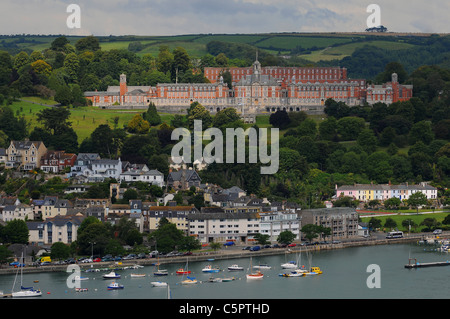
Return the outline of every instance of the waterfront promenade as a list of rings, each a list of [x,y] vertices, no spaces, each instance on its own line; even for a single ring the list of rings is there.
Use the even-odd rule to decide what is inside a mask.
[[[281,255],[281,254],[307,252],[325,250],[344,249],[350,247],[357,247],[379,245],[384,245],[404,243],[417,242],[427,237],[433,237],[432,233],[420,233],[416,234],[405,234],[405,238],[390,239],[380,238],[380,236],[373,236],[369,238],[349,240],[334,244],[298,245],[294,247],[284,248],[268,248],[257,251],[242,250],[242,246],[229,247],[225,247],[217,251],[197,252],[189,256],[163,257],[159,258],[160,265],[175,263],[206,261],[210,259],[221,260],[262,256]],[[145,258],[141,259],[126,260],[117,262],[78,263],[82,271],[89,269],[120,268],[135,265],[150,266],[156,264],[157,258]],[[47,265],[45,266],[27,266],[23,268],[23,273],[56,272],[65,272],[68,265]],[[17,269],[10,266],[3,266],[0,270],[0,275],[16,274]],[[439,236],[444,239],[450,236],[450,232],[445,232]]]

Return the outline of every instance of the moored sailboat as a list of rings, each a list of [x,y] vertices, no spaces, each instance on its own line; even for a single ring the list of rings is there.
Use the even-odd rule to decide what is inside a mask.
[[[264,276],[264,274],[260,271],[259,270],[255,272],[251,272],[252,268],[252,258],[250,258],[250,265],[249,270],[250,272],[246,274],[246,278],[249,279],[262,279]]]
[[[188,270],[188,260],[186,263],[186,268],[179,268],[176,272],[176,274],[181,275],[190,274],[191,272],[192,271]]]
[[[195,277],[193,277],[187,276],[187,279],[182,281],[181,282],[182,285],[184,285],[197,284],[198,282]]]
[[[22,283],[23,275],[23,269],[24,265],[21,266],[19,267],[18,268],[15,279],[13,284],[11,297],[15,298],[19,298],[36,297],[42,296],[42,292],[38,289],[34,289],[33,287],[24,287]],[[19,270],[20,267],[20,272],[21,290],[17,291],[14,291],[15,285],[17,278]],[[24,260],[23,253],[22,254],[21,261],[23,261],[23,265],[24,264]]]
[[[157,269],[154,273],[155,276],[166,276],[168,275],[168,271],[165,269],[161,269],[159,268],[160,264],[159,260],[159,256],[158,254],[157,265],[156,263]]]

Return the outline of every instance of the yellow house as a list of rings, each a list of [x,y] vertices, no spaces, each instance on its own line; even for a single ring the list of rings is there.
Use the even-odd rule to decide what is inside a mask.
[[[189,214],[196,213],[200,212],[193,206],[152,206],[148,208],[148,214],[147,212],[149,228],[151,230],[156,230],[158,227],[160,222],[163,217],[167,219],[171,223],[175,224],[178,229],[184,231],[187,235],[188,231],[188,222],[186,218]]]
[[[46,147],[42,141],[33,141],[26,140],[22,141],[11,141],[10,146],[6,150],[7,159],[6,164],[6,168],[17,168],[21,170],[30,170],[41,167],[40,166],[41,157],[48,151]]]
[[[374,198],[374,191],[371,189],[366,189],[365,191],[365,195],[366,197],[364,198],[368,201],[373,200]]]
[[[68,200],[64,199],[60,199],[56,196],[47,196],[44,198],[44,202],[41,207],[42,217],[44,220],[48,218],[53,218],[57,216],[58,215],[65,216],[70,208],[73,208],[73,204]]]

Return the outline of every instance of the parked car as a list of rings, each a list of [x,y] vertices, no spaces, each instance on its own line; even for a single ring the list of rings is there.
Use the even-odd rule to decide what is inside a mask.
[[[250,251],[258,251],[262,248],[259,246],[254,246],[250,248]]]
[[[172,257],[177,256],[180,254],[176,251],[171,251],[173,252],[169,252],[166,256],[167,257]]]
[[[225,246],[231,246],[236,244],[232,241],[227,241],[229,242],[225,242],[224,245]]]
[[[294,243],[292,243],[287,246],[289,247],[294,247],[297,245]]]
[[[242,250],[249,250],[252,248],[249,246],[245,246],[247,247],[242,248]]]
[[[147,258],[146,254],[144,253],[139,253],[137,256],[138,259],[143,259]]]
[[[98,258],[93,259],[93,262],[101,262],[102,260],[103,259],[96,257]]]
[[[134,254],[130,254],[126,256],[122,259],[124,260],[128,260],[135,259],[137,256]]]
[[[91,263],[94,261],[90,258],[86,258],[81,261],[83,263]]]
[[[17,261],[14,262],[12,262],[8,265],[12,266],[17,267],[23,267],[26,265]]]

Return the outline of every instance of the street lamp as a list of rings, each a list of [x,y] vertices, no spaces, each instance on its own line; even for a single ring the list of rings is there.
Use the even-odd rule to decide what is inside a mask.
[[[91,246],[91,259],[93,259],[93,245],[97,243],[95,242],[90,242]]]

